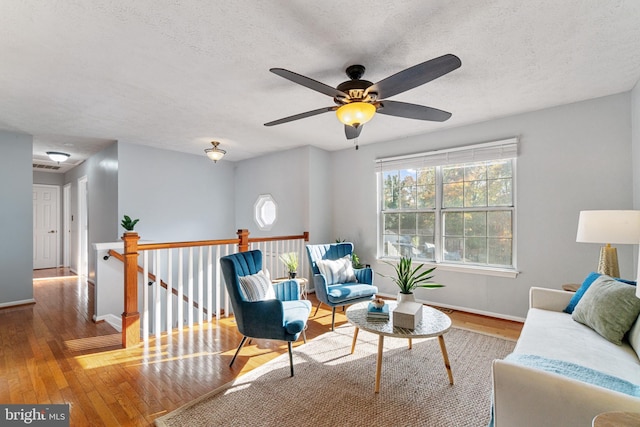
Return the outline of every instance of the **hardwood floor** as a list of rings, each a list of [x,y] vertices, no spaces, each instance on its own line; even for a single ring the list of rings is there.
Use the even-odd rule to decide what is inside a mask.
[[[125,350],[120,348],[120,335],[107,323],[93,323],[93,286],[63,269],[34,271],[34,304],[0,310],[0,403],[69,403],[71,407],[71,426],[142,426],[151,425],[154,419],[218,387],[287,351],[286,343],[256,339],[244,348],[231,369],[228,365],[241,338],[232,318],[224,318],[192,329],[176,332],[136,348]],[[521,323],[446,310],[456,326],[516,339],[521,331]],[[310,339],[329,331],[332,311],[323,306],[315,317],[310,318],[306,337]],[[346,319],[341,310],[336,314],[336,325],[344,324]],[[302,345],[302,339],[293,345]],[[309,297],[315,305],[313,294]]]

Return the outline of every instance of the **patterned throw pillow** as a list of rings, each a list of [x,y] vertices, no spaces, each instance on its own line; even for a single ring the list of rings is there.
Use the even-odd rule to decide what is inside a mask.
[[[320,260],[316,262],[316,264],[321,274],[325,276],[328,285],[343,283],[355,282],[357,281],[355,276],[350,255],[347,255],[342,258],[335,260]]]
[[[256,273],[257,274],[238,277],[240,280],[240,288],[246,301],[258,301],[276,299],[275,292],[268,274],[263,271]]]

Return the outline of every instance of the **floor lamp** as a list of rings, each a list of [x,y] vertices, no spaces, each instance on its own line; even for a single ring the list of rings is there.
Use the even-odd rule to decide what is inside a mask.
[[[610,244],[640,244],[640,211],[630,210],[593,210],[580,212],[576,242],[605,244],[601,249],[597,272],[613,277],[620,277],[617,254],[617,249]]]

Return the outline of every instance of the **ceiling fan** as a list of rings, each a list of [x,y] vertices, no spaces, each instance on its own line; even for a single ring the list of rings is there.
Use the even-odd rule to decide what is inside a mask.
[[[273,126],[313,116],[335,110],[338,118],[345,126],[346,139],[354,139],[360,135],[363,125],[367,122],[377,113],[393,116],[422,120],[443,122],[450,118],[451,113],[430,107],[385,99],[434,80],[460,67],[461,63],[460,59],[452,54],[446,54],[411,67],[390,76],[376,83],[361,79],[365,71],[365,67],[361,65],[351,65],[346,69],[346,73],[350,80],[343,82],[335,88],[307,77],[282,68],[272,68],[270,71],[293,82],[332,97],[336,105],[309,111],[266,123],[265,126]]]

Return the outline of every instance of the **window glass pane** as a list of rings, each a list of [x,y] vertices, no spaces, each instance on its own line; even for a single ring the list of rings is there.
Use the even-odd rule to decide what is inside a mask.
[[[512,238],[512,215],[511,211],[494,211],[487,213],[487,225],[488,231],[487,236],[492,237],[499,237]]]
[[[464,193],[464,182],[448,184],[443,184],[443,201],[442,203],[444,208],[460,207],[464,207],[463,191]]]
[[[453,262],[458,261],[462,261],[463,255],[464,239],[458,238],[445,237],[443,240],[443,259],[446,261],[451,261]]]
[[[447,183],[462,182],[464,178],[464,165],[450,165],[448,166],[443,166],[442,169],[443,179],[443,183]]]
[[[443,215],[443,236],[458,236],[462,237],[464,234],[464,218],[462,212],[448,212]]]
[[[435,260],[435,247],[434,240],[433,236],[417,236],[417,244],[415,248],[416,258],[418,258],[432,261]]]
[[[435,236],[435,213],[431,212],[426,213],[417,213],[417,234],[422,235],[431,236]]]
[[[416,171],[412,169],[408,169],[399,171],[400,175],[400,209],[410,209],[416,207]]]
[[[492,180],[488,181],[488,206],[513,206],[512,189],[512,178],[506,179],[500,179]]]
[[[399,178],[397,170],[392,172],[383,172],[383,209],[394,209],[398,208],[399,204]]]
[[[384,229],[384,234],[390,234],[394,233],[397,235],[399,228],[399,214],[395,213],[383,213]]]
[[[486,181],[472,181],[464,183],[464,207],[470,207],[487,206],[487,194]]]
[[[506,266],[512,266],[512,239],[488,239],[488,258],[487,262],[491,265]]]
[[[487,171],[487,179],[508,178],[512,177],[512,160],[503,160],[501,161],[488,162]]]
[[[481,236],[483,237],[487,235],[487,212],[466,212],[464,215],[465,224],[464,222],[464,233],[465,237]]]
[[[487,167],[485,162],[477,164],[471,164],[465,165],[464,170],[464,181],[476,181],[480,180],[484,181],[487,177]]]
[[[466,254],[464,258],[465,262],[487,264],[487,239],[483,237],[471,237],[464,240],[465,250],[464,254]]]
[[[400,213],[400,235],[406,236],[408,242],[410,242],[411,237],[416,234],[416,219],[417,213]]]

